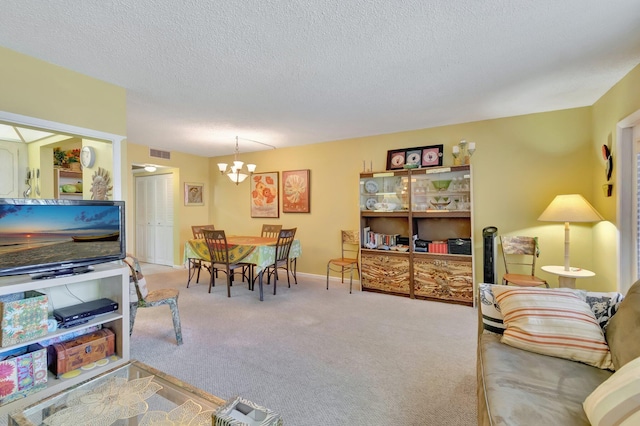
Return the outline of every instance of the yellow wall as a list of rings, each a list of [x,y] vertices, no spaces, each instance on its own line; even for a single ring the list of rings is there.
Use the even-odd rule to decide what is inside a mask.
[[[174,180],[174,243],[174,265],[181,265],[184,243],[188,239],[192,237],[191,225],[209,224],[209,210],[210,200],[207,192],[210,186],[209,163],[208,158],[181,153],[175,151],[171,152],[171,160],[149,157],[149,147],[132,143],[127,143],[127,165],[125,169],[127,174],[125,178],[128,184],[127,213],[127,244],[129,252],[135,252],[135,176],[142,176],[166,173],[172,173]],[[184,182],[195,183],[202,183],[205,187],[205,206],[184,206]],[[138,172],[134,175],[132,171],[132,164],[142,165],[151,164],[168,168],[160,168],[154,173]]]
[[[280,223],[285,227],[297,227],[304,254],[297,264],[300,271],[323,275],[326,271],[326,260],[336,255],[339,248],[339,229],[357,229],[359,222],[358,179],[365,160],[368,169],[371,160],[374,170],[385,170],[387,150],[438,144],[445,145],[444,166],[452,164],[451,148],[461,139],[476,142],[477,151],[472,158],[474,185],[474,247],[476,258],[476,279],[482,280],[482,229],[487,226],[497,226],[501,234],[527,233],[539,236],[543,252],[538,264],[563,264],[563,225],[538,222],[537,218],[556,194],[578,192],[590,198],[594,161],[588,149],[591,144],[591,108],[573,109],[367,137],[282,149],[240,154],[241,161],[257,163],[259,172],[311,169],[311,214],[281,214],[279,219],[250,219],[249,188],[248,181],[236,186],[218,173],[213,173],[211,193],[211,223],[232,233],[258,234],[262,223]],[[591,227],[579,225],[571,228],[574,241],[581,241],[572,246],[572,262],[587,267],[592,266]],[[232,160],[228,157],[211,158],[210,168],[216,171],[216,162]],[[552,282],[558,282],[554,276],[545,276]]]
[[[637,66],[595,103],[592,108],[593,123],[592,132],[592,144],[591,155],[598,163],[594,170],[595,176],[592,187],[593,194],[602,194],[602,185],[606,183],[603,160],[601,158],[601,148],[602,144],[608,144],[612,150],[615,168],[618,155],[615,149],[617,136],[616,126],[618,122],[640,109],[640,66]],[[607,276],[607,281],[602,283],[605,291],[616,291],[616,271],[618,255],[617,239],[610,234],[617,232],[616,216],[617,212],[617,205],[615,171],[612,178],[614,189],[612,197],[596,196],[594,205],[605,218],[607,222],[600,223],[594,229],[594,268],[600,272],[601,276]],[[626,287],[632,283],[623,283]]]
[[[126,93],[125,89],[31,57],[0,47],[0,91],[0,110],[37,118],[120,135],[126,135]]]
[[[230,161],[231,156],[209,159],[173,152],[171,161],[166,164],[176,176],[175,264],[181,263],[182,245],[191,234],[190,225],[212,223],[233,233],[258,233],[262,223],[280,223],[287,227],[298,227],[298,236],[303,242],[303,255],[298,264],[299,271],[324,275],[327,260],[339,251],[339,229],[358,227],[358,177],[363,161],[372,162],[375,170],[384,169],[388,149],[439,144],[445,144],[445,166],[451,164],[451,147],[461,139],[477,142],[477,151],[473,158],[476,279],[482,279],[482,228],[497,225],[501,234],[525,233],[539,236],[542,250],[538,265],[562,263],[563,243],[562,224],[537,222],[537,217],[556,194],[582,193],[609,221],[595,225],[571,225],[571,263],[596,271],[597,277],[580,280],[580,287],[601,290],[616,289],[615,197],[605,198],[601,190],[603,171],[599,147],[608,140],[615,140],[615,124],[640,107],[640,67],[637,67],[592,106],[588,107],[330,142],[291,148],[240,154],[240,160],[257,163],[258,172],[311,169],[311,214],[281,214],[279,219],[250,219],[248,182],[235,186],[217,172],[216,162],[223,160]],[[123,89],[0,47],[0,90],[0,110],[117,134],[126,134],[126,93]],[[148,158],[148,147],[123,143],[122,154],[128,172],[132,163],[152,163],[163,165],[164,160]],[[184,182],[203,182],[205,186],[205,207],[185,207],[182,201]],[[130,207],[134,199],[132,175],[123,191]],[[129,248],[134,247],[132,208],[128,208]],[[540,271],[539,275],[554,283],[558,280]],[[504,268],[499,262],[498,276]]]

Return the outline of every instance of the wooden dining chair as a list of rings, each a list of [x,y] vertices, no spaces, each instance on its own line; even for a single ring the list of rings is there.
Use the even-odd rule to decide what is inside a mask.
[[[240,274],[244,280],[246,277],[250,290],[251,288],[251,278],[249,272],[248,264],[242,263],[233,263],[229,256],[229,251],[226,236],[224,230],[203,230],[203,235],[210,253],[212,268],[216,268],[217,270],[226,274],[227,282],[227,293],[229,298],[231,296],[230,291],[233,275]],[[211,274],[208,293],[211,293],[211,289],[215,284],[214,274]]]
[[[178,307],[178,301],[179,291],[173,288],[152,290],[148,291],[146,284],[138,259],[127,253],[127,257],[122,261],[129,266],[130,272],[130,283],[134,285],[135,291],[130,290],[130,335],[132,333],[138,308],[148,308],[166,305],[170,308],[177,344],[182,345],[183,341],[181,329],[181,325]],[[134,298],[131,293],[135,294]]]
[[[189,258],[188,263],[189,273],[187,287],[188,288],[193,277],[196,276],[196,283],[200,283],[199,282],[200,273],[202,268],[205,268],[210,274],[213,273],[217,276],[217,272],[214,268],[213,271],[210,263],[200,259]],[[196,225],[191,227],[194,239],[204,239],[203,230],[215,230],[214,225]]]
[[[269,283],[272,275],[274,278],[274,289],[273,293],[275,296],[278,276],[278,269],[282,269],[286,271],[287,276],[288,286],[290,289],[290,279],[289,275],[290,271],[289,266],[289,254],[293,241],[294,241],[297,228],[290,229],[283,229],[279,231],[276,247],[276,252],[275,261],[272,265],[268,266],[266,271],[267,275],[267,283]]]
[[[327,291],[329,288],[329,276],[331,271],[340,272],[341,274],[342,283],[344,283],[344,275],[346,270],[348,269],[350,273],[350,295],[352,292],[353,270],[355,266],[359,279],[361,278],[359,259],[360,244],[359,231],[347,230],[341,230],[341,257],[330,259],[327,265]]]
[[[270,238],[278,238],[280,232],[282,228],[282,225],[263,224],[262,227],[261,233],[261,237]]]
[[[517,286],[526,287],[544,286],[549,287],[548,283],[544,280],[535,276],[535,270],[536,260],[539,255],[537,242],[537,238],[525,236],[500,236],[502,248],[503,257],[505,264],[505,273],[503,276],[502,283],[507,285],[510,283]]]

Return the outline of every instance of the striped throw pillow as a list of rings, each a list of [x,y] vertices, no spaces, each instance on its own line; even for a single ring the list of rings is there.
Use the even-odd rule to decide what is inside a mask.
[[[583,408],[592,426],[607,426],[611,425],[630,426],[640,424],[640,357],[629,362],[623,366],[604,382],[597,387],[584,401]]]
[[[578,295],[570,289],[520,288],[494,286],[493,291],[504,318],[506,329],[501,340],[505,344],[533,352],[578,361],[604,369],[613,369],[610,352],[602,331],[589,305]]]

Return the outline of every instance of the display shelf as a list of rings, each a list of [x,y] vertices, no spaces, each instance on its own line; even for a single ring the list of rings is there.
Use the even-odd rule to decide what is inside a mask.
[[[73,192],[63,192],[60,187],[66,184],[82,184],[83,178],[83,173],[80,171],[74,171],[56,168],[54,171],[54,198],[58,199],[63,198],[72,198],[74,199],[83,197],[83,191]]]
[[[87,301],[107,297],[119,304],[116,312],[97,316],[83,324],[66,329],[60,329],[41,337],[16,345],[1,348],[2,352],[36,343],[76,331],[99,325],[110,328],[115,334],[116,357],[104,366],[98,366],[86,371],[82,370],[78,376],[66,379],[58,379],[49,371],[46,388],[23,398],[0,404],[0,416],[5,416],[9,413],[59,392],[98,375],[114,367],[125,364],[130,359],[129,332],[129,269],[116,263],[95,264],[92,271],[82,274],[34,280],[28,275],[0,277],[0,295],[36,290],[48,295],[50,316],[54,307],[59,308],[79,303],[78,298]]]
[[[362,289],[419,298],[474,305],[473,290],[474,258],[472,250],[473,221],[472,178],[470,165],[405,170],[392,172],[364,173],[360,175],[360,226],[362,234]],[[443,242],[448,252],[448,239],[465,239],[464,250],[470,248],[469,254],[435,253],[436,248],[443,249]],[[393,246],[379,247],[380,241],[398,241],[407,252],[394,250]],[[380,199],[393,204],[394,209],[380,209]],[[415,240],[422,245],[416,251]],[[389,235],[395,238],[384,238]]]

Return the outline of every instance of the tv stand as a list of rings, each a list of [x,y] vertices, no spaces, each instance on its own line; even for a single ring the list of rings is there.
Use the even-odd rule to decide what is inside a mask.
[[[50,271],[39,273],[30,274],[31,279],[35,280],[44,279],[48,279],[82,274],[90,272],[95,269],[91,266],[83,266],[81,267],[58,269]]]
[[[103,314],[71,327],[57,330],[32,340],[1,348],[2,351],[16,349],[68,334],[69,332],[82,330],[95,326],[107,327],[115,333],[116,359],[110,359],[108,364],[88,370],[82,370],[78,376],[58,380],[53,373],[48,372],[47,387],[18,399],[7,398],[0,402],[0,425],[7,424],[1,420],[6,419],[8,414],[28,405],[35,403],[97,376],[107,371],[125,364],[129,361],[130,356],[129,323],[129,268],[113,263],[94,264],[91,271],[86,273],[51,277],[47,279],[34,280],[28,274],[0,277],[0,296],[29,291],[38,291],[49,296],[49,309],[67,307],[78,303],[76,297],[89,301],[107,298],[118,303],[118,310]]]

